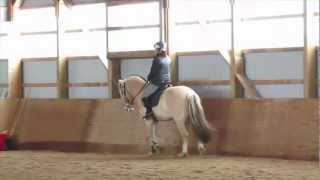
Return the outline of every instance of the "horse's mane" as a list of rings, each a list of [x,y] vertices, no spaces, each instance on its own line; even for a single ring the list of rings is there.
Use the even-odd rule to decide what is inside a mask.
[[[135,76],[141,79],[146,82],[147,81],[143,76],[135,74],[131,74],[133,75],[129,75],[129,77]]]

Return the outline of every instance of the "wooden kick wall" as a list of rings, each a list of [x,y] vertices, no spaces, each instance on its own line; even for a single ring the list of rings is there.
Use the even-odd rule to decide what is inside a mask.
[[[17,135],[19,142],[19,147],[23,149],[45,149],[54,150],[123,153],[145,153],[144,130],[144,124],[137,114],[124,112],[120,100],[112,99],[108,100],[27,100],[25,107],[21,114],[21,118],[16,118],[18,100],[6,100],[0,101],[0,131],[6,129],[9,120],[17,119],[17,129],[13,132]],[[270,100],[220,99],[204,99],[203,103],[208,120],[220,132],[213,136],[213,140],[208,146],[211,153],[252,156],[271,157],[294,159],[318,160],[319,128],[318,100],[291,99],[277,100]],[[165,152],[178,152],[180,141],[173,122],[161,122],[160,127],[160,142]],[[194,143],[191,149],[195,149]]]

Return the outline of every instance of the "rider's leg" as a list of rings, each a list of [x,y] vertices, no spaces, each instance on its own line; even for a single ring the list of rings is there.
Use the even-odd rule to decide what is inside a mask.
[[[158,86],[151,83],[152,84],[150,84],[144,89],[143,96],[142,101],[143,99],[144,105],[146,108],[146,113],[144,117],[144,119],[148,119],[152,118],[153,115],[152,110],[151,98],[149,97],[155,92],[156,92],[159,87]]]
[[[143,118],[146,120],[148,120],[152,118],[153,116],[152,108],[150,100],[151,99],[146,97],[144,98],[143,99],[144,105],[146,108],[145,116]]]

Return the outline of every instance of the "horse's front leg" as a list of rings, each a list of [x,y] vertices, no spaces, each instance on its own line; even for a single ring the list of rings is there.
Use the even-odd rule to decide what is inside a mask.
[[[152,146],[151,144],[152,153],[159,154],[160,152],[160,147],[158,139],[158,122],[153,120],[151,121],[153,121],[151,129],[152,133],[151,131],[152,137]]]
[[[156,135],[156,129],[157,127],[153,120],[149,119],[150,120],[144,120],[145,124],[146,144],[147,142],[148,150],[148,155],[150,156],[156,154],[154,153],[158,153],[160,148],[159,147]]]

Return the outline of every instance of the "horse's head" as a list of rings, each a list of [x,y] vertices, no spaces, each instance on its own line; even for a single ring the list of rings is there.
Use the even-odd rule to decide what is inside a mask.
[[[143,78],[139,76],[130,76],[129,78],[125,79],[119,79],[118,82],[118,88],[121,99],[125,102],[124,109],[129,112],[133,111],[134,109],[134,107],[133,107],[136,100],[139,100],[139,98],[136,98],[140,96],[145,86],[146,82],[147,81]]]

